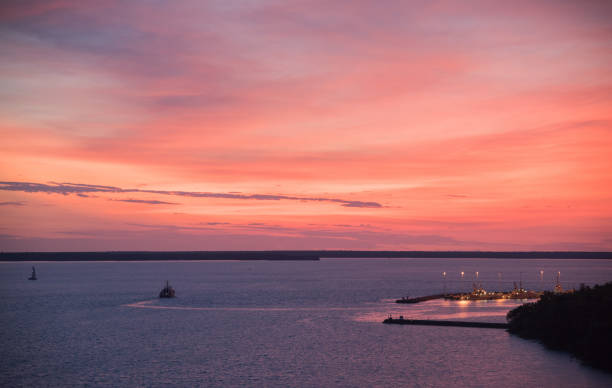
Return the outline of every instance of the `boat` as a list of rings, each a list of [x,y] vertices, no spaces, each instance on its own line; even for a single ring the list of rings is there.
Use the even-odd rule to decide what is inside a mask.
[[[30,280],[37,280],[36,272],[34,266],[32,266],[32,271],[31,276],[27,279]]]
[[[161,290],[159,294],[159,298],[171,298],[175,297],[175,290],[170,286],[168,281],[166,281],[166,286]]]

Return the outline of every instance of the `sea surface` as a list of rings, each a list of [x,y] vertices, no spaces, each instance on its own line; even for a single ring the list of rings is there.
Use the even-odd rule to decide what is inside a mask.
[[[558,272],[564,289],[612,281],[612,260],[472,259],[325,259],[315,261],[84,262],[0,262],[0,387],[76,386],[285,387],[449,387],[612,387],[612,375],[585,366],[565,353],[548,350],[537,342],[524,340],[499,329],[389,325],[380,323],[390,314],[414,318],[448,319],[505,322],[505,314],[522,301],[491,301],[457,302],[436,300],[414,305],[395,304],[395,298],[470,290],[474,281],[489,290],[511,289],[515,281],[530,289],[551,289]],[[176,290],[177,298],[160,300],[156,296],[167,279]],[[35,265],[39,280],[28,281],[31,265]]]

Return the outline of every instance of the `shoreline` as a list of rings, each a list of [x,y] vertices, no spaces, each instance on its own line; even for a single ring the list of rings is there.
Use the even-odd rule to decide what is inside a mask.
[[[612,260],[612,252],[556,251],[518,251],[514,252],[506,251],[371,251],[317,250],[308,251],[278,250],[268,250],[266,251],[101,251],[69,252],[0,252],[0,261],[12,262],[17,261],[192,261],[215,260],[239,260],[306,261],[317,261],[321,259],[359,258],[383,259],[400,258],[447,258],[470,259],[593,259]]]

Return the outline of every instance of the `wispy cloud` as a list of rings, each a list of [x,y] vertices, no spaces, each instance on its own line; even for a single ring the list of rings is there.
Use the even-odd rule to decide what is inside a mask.
[[[175,196],[193,197],[202,198],[214,198],[269,201],[288,200],[311,202],[327,202],[336,203],[346,207],[371,208],[380,208],[383,206],[376,202],[371,202],[348,200],[335,198],[319,197],[307,197],[283,195],[265,194],[243,194],[204,192],[181,191],[155,190],[149,190],[129,188],[122,188],[113,186],[95,185],[75,183],[60,183],[50,182],[49,184],[26,182],[3,182],[0,182],[0,190],[11,191],[32,192],[42,192],[52,194],[62,194],[62,195],[91,193],[95,192],[102,193],[144,193]],[[146,202],[130,200],[123,200],[127,202]]]
[[[153,204],[154,205],[177,205],[180,203],[162,201],[154,200],[150,200],[130,199],[110,199],[113,201],[125,202],[132,203]]]
[[[0,206],[25,206],[25,204],[24,202],[14,201],[8,201],[6,202],[0,202]]]

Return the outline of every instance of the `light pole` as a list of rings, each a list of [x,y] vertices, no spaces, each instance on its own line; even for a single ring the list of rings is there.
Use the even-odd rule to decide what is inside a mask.
[[[442,273],[444,286],[443,292],[446,297],[446,277],[447,273],[445,272]]]

